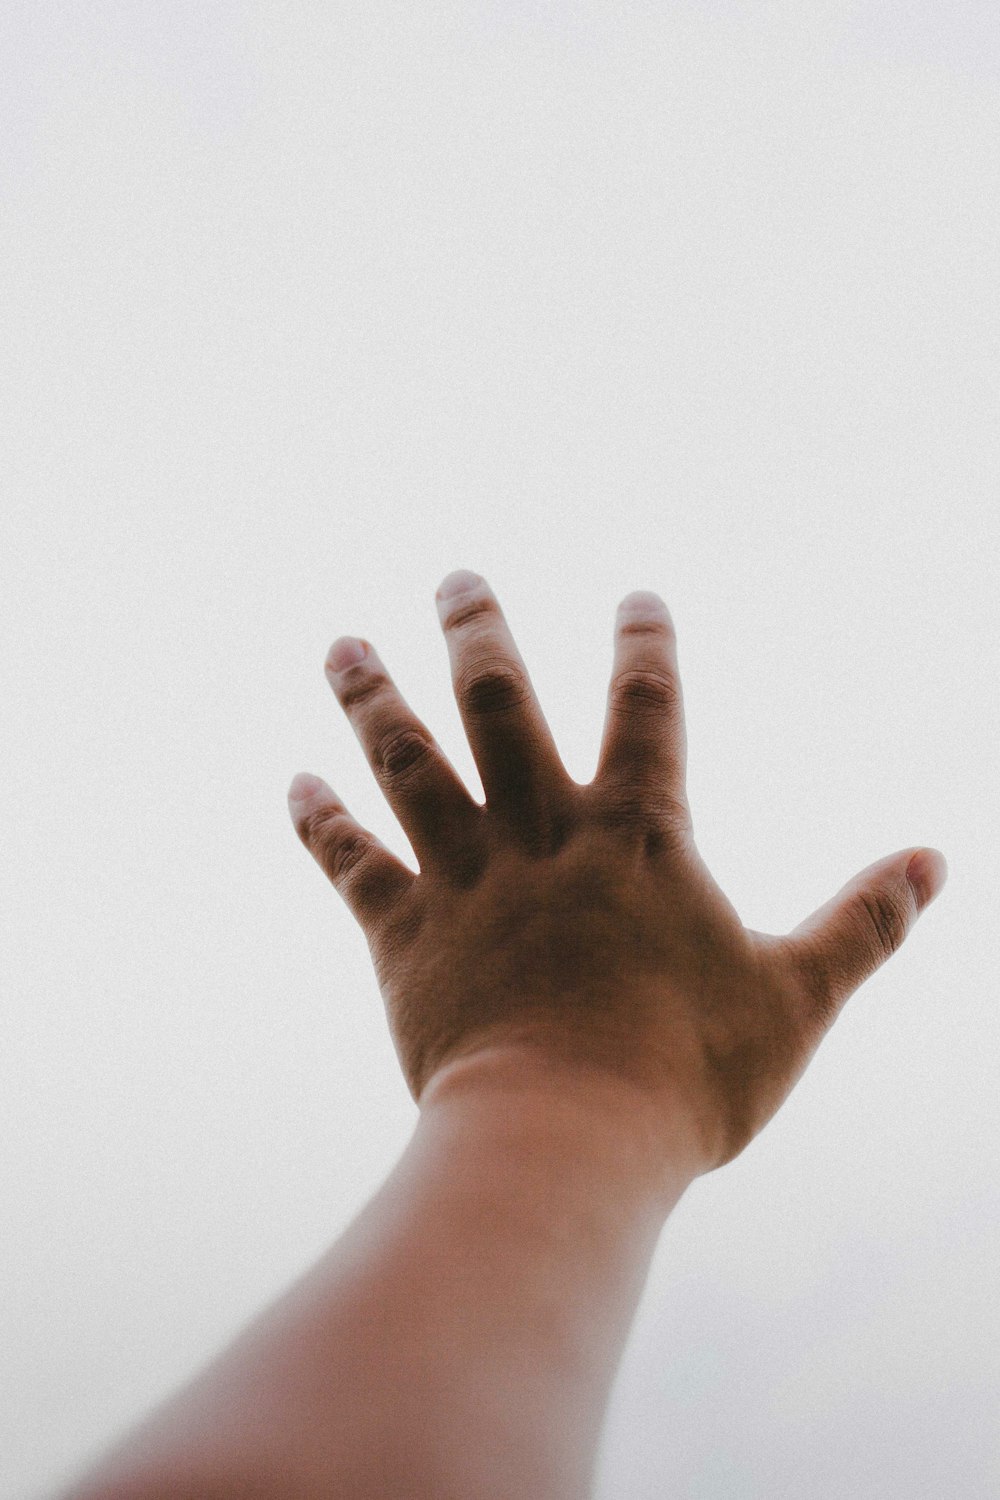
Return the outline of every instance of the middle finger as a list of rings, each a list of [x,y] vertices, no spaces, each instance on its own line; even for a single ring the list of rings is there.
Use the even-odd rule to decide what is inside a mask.
[[[485,793],[487,808],[500,814],[531,848],[559,844],[570,811],[571,783],[499,603],[484,579],[463,569],[447,576],[437,593],[438,609],[448,648],[457,703]]]

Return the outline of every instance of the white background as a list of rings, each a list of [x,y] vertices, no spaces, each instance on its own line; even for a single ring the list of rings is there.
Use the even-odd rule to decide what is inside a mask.
[[[415,860],[322,673],[327,646],[342,632],[366,635],[480,801],[483,793],[457,713],[433,591],[453,567],[482,571],[499,595],[571,775],[587,782],[595,770],[619,598],[652,587],[674,613],[687,712],[690,793],[698,847],[748,927],[787,932],[872,860],[914,844],[942,849],[950,879],[897,956],[854,995],[790,1099],[738,1160],[692,1185],[665,1228],[614,1393],[602,1447],[598,1500],[982,1500],[1000,1487],[997,1108],[998,600],[1000,37],[990,2],[654,4],[515,0],[54,3],[8,0],[2,10],[2,590],[3,627],[0,1495],[42,1496],[190,1375],[320,1255],[371,1195],[402,1151],[417,1117],[392,1048],[362,931],[294,834],[284,795],[296,770],[317,771],[412,869]]]

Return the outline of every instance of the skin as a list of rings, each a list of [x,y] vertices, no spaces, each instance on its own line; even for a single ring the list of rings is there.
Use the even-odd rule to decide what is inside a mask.
[[[428,730],[408,707],[369,642],[362,660],[344,666],[336,642],[326,663],[329,681],[418,857],[419,873],[406,868],[318,778],[295,778],[288,801],[296,831],[365,931],[404,1078],[420,1110],[416,1132],[388,1180],[326,1255],[195,1380],[127,1436],[64,1500],[429,1500],[580,1500],[589,1490],[610,1389],[662,1225],[690,1182],[735,1158],[780,1107],[848,997],[894,953],[947,876],[939,851],[915,847],[873,863],[788,935],[747,930],[697,852],[685,785],[686,743],[674,624],[657,594],[631,593],[619,608],[603,738],[595,780],[581,787],[565,771],[496,597],[482,579],[461,572],[444,580],[438,601],[458,704],[486,795],[476,804]]]
[[[363,661],[339,671],[327,664],[327,676],[419,861],[417,876],[357,823],[327,786],[292,808],[297,830],[365,931],[404,1077],[418,1104],[433,1075],[452,1062],[511,1047],[558,1065],[602,1070],[673,1117],[682,1105],[701,1141],[700,1171],[712,1170],[737,1156],[781,1105],[849,995],[899,947],[917,916],[919,902],[905,874],[916,847],[874,863],[790,935],[775,936],[746,929],[697,851],[685,784],[687,748],[675,629],[666,604],[651,591],[631,593],[619,607],[603,737],[595,780],[581,787],[566,772],[499,603],[486,582],[462,571],[457,595],[438,600],[458,706],[485,792],[485,805],[476,804],[426,726],[410,710],[369,642]],[[943,855],[928,849],[922,855],[931,899],[947,878]]]

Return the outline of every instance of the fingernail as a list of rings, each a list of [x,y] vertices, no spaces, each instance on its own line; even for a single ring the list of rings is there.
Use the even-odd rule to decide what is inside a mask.
[[[906,869],[906,876],[914,892],[919,911],[926,907],[940,892],[947,878],[947,865],[942,856],[934,851],[921,850],[912,857]]]
[[[481,576],[469,570],[460,569],[448,574],[439,587],[436,596],[439,601],[448,600],[464,592],[470,591],[483,582]]]
[[[288,791],[288,800],[292,802],[301,802],[305,801],[324,787],[322,780],[309,773],[297,773],[290,785]]]
[[[333,671],[340,672],[364,659],[367,652],[367,648],[364,642],[356,638],[344,637],[337,640],[331,647],[327,655],[326,664]]]
[[[620,603],[618,607],[619,613],[663,613],[666,609],[665,601],[654,591],[644,590],[636,590],[627,595]]]

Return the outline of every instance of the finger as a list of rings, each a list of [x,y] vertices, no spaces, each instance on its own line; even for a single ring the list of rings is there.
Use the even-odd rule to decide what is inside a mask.
[[[805,985],[808,997],[825,1024],[831,1023],[849,996],[899,949],[915,923],[919,913],[941,891],[947,878],[947,863],[940,851],[925,848],[905,851],[887,857],[861,871],[832,898],[796,927],[781,944]]]
[[[410,890],[417,877],[383,845],[379,839],[355,821],[344,805],[321,779],[302,773],[295,777],[288,790],[289,809],[298,835],[344,900],[365,932]]]
[[[325,673],[362,746],[372,770],[409,839],[421,868],[450,866],[457,854],[476,843],[482,812],[423,722],[410,710],[371,644],[343,638],[332,645],[325,664]],[[364,654],[358,661],[352,647],[362,647]]]
[[[636,590],[622,601],[617,613],[614,656],[603,735],[595,782],[614,794],[615,805],[635,807],[653,819],[676,821],[691,828],[686,789],[687,740],[674,625],[667,607],[656,593]]]
[[[437,592],[438,611],[447,642],[456,699],[490,810],[499,814],[531,840],[543,841],[561,826],[568,811],[569,780],[520,655],[496,597],[484,579],[463,569],[448,575]]]

